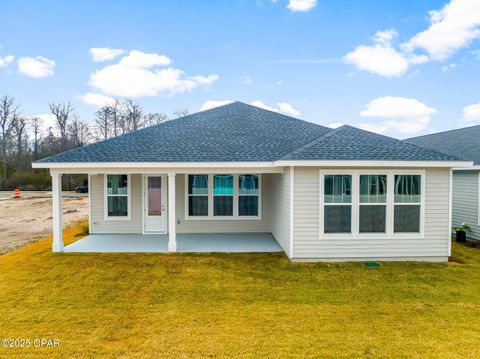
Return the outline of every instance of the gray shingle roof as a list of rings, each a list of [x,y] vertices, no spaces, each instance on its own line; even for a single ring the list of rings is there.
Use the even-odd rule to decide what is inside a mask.
[[[410,143],[441,152],[446,154],[453,155],[468,161],[474,161],[474,165],[480,165],[480,125],[474,126],[454,130],[416,137],[405,140]]]
[[[400,140],[345,125],[334,130],[290,153],[283,157],[284,160],[372,160],[383,161],[387,160],[396,161],[434,161],[459,160],[454,156],[450,156],[414,145]]]
[[[43,159],[38,162],[206,162],[273,161],[328,132],[329,128],[242,103],[236,102],[230,104],[169,121],[114,138],[92,144]]]
[[[236,102],[231,104],[183,117],[121,136],[98,142],[39,160],[38,163],[79,162],[257,162],[282,160],[401,160],[430,161],[457,160],[457,157],[443,154],[395,139],[346,126],[333,130],[329,128],[242,103]]]

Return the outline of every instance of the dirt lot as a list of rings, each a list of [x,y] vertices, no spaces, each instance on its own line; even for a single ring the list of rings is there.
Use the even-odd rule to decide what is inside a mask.
[[[51,234],[52,228],[52,217],[51,198],[33,198],[30,199],[4,200],[0,201],[0,254],[7,252]],[[88,218],[88,197],[81,198],[63,198],[63,224],[65,228],[80,220]]]

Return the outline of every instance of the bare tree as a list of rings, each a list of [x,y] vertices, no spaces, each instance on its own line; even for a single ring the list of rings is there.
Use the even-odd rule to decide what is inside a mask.
[[[111,111],[109,106],[105,106],[101,108],[95,113],[95,118],[97,137],[100,139],[107,139],[111,137],[110,120]]]
[[[125,103],[125,110],[123,124],[124,127],[122,132],[126,133],[138,130],[144,126],[143,121],[143,111],[140,105],[136,103],[129,99]]]
[[[62,150],[66,149],[68,142],[68,126],[71,119],[73,115],[74,109],[69,102],[67,103],[61,103],[57,104],[53,103],[50,104],[50,110],[51,114],[55,116],[56,126],[58,130],[60,135],[60,139]]]
[[[13,120],[18,107],[19,106],[15,106],[15,102],[14,98],[6,95],[0,99],[0,138],[1,144],[0,144],[2,167],[2,180],[5,181],[7,177],[7,150],[8,142],[10,138],[13,127]]]
[[[35,162],[38,158],[39,147],[39,143],[41,138],[41,128],[42,122],[41,118],[37,117],[31,117],[29,120],[29,124],[32,130],[33,136],[33,158]]]
[[[119,99],[115,99],[114,103],[108,106],[112,135],[114,137],[118,136],[120,132],[121,124],[123,115],[124,105]]]
[[[147,126],[151,126],[159,124],[168,120],[168,115],[167,115],[163,113],[151,113],[144,115],[144,125]]]
[[[189,108],[180,108],[173,111],[174,118],[180,118],[189,115],[190,113],[188,109]]]
[[[26,131],[27,120],[23,117],[16,114],[15,115],[12,122],[13,124],[13,132],[16,148],[17,146],[17,162],[21,164],[23,152],[23,148],[26,141],[25,139]]]
[[[89,141],[90,137],[89,125],[81,121],[75,116],[71,122],[68,126],[68,131],[70,143],[71,143],[73,147],[80,147],[84,145]]]

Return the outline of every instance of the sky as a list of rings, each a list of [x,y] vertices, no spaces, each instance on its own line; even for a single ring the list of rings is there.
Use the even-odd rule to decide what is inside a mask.
[[[82,121],[93,122],[96,109],[116,98],[130,98],[141,104],[146,112],[159,112],[170,114],[178,108],[187,108],[192,113],[236,100],[249,103],[322,125],[334,127],[347,124],[398,138],[404,138],[466,126],[480,124],[480,0],[394,0],[340,0],[118,1],[14,1],[0,0],[2,17],[0,24],[0,96],[6,94],[16,98],[25,116],[41,116],[48,121],[48,103],[53,102],[71,102]]]

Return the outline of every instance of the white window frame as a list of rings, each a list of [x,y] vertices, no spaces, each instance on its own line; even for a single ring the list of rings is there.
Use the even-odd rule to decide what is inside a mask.
[[[223,172],[221,173],[189,173],[185,174],[185,220],[262,220],[262,175],[258,173],[239,173],[235,174],[233,173]],[[233,176],[234,185],[233,186],[234,191],[233,198],[233,216],[213,216],[213,176],[217,174],[229,174]],[[208,216],[189,216],[188,199],[188,176],[191,174],[203,174],[208,175]],[[239,204],[238,197],[239,197],[238,190],[238,176],[245,174],[252,174],[258,176],[258,216],[239,216],[238,208]]]
[[[131,175],[123,173],[109,173],[104,175],[104,219],[110,221],[127,221],[131,220],[131,185],[132,187],[131,179]],[[107,185],[108,187],[108,175],[127,175],[127,206],[128,216],[108,216],[108,197],[123,197],[126,195],[109,195]]]
[[[212,177],[207,173],[194,173],[190,174],[185,174],[185,219],[198,219],[202,220],[209,219],[209,215],[211,211],[211,203],[212,199],[210,191],[212,184]],[[207,202],[207,216],[189,216],[189,196],[197,196],[208,197]],[[207,175],[207,194],[188,194],[188,183],[189,181],[188,176],[190,175]]]
[[[402,170],[368,169],[364,170],[360,169],[329,169],[329,170],[319,170],[319,239],[337,239],[341,240],[348,239],[396,239],[400,238],[411,239],[415,239],[424,238],[425,220],[425,170]],[[324,206],[329,204],[324,204],[324,179],[326,175],[352,175],[352,190],[351,233],[324,233]],[[360,175],[387,175],[386,229],[386,233],[359,233],[360,186]],[[412,233],[394,233],[394,175],[421,175],[421,181],[420,225],[420,231]],[[418,203],[412,203],[412,205],[418,205]]]

